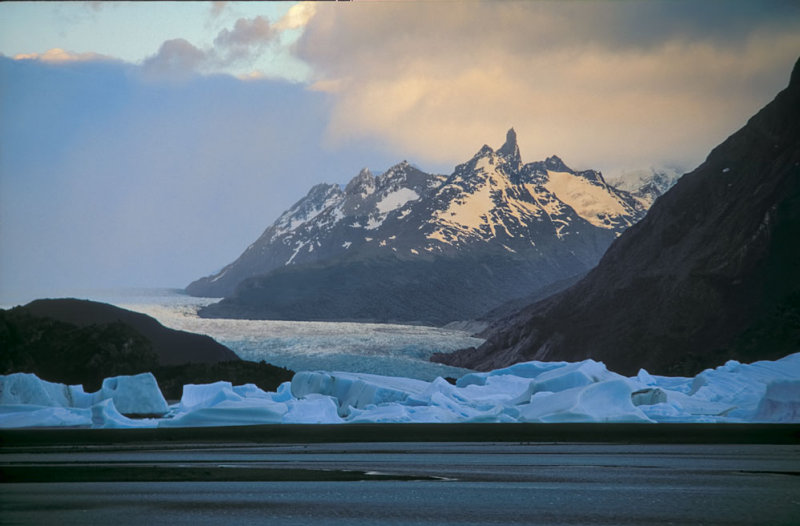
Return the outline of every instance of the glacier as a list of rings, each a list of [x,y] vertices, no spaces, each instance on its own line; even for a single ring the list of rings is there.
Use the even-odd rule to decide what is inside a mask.
[[[800,422],[800,352],[775,361],[760,361],[748,365],[733,361],[690,378],[655,376],[643,370],[631,378],[609,371],[603,363],[588,359],[581,362],[527,362],[488,372],[472,372],[451,383],[440,377],[431,381],[354,372],[302,371],[270,393],[250,384],[238,386],[222,381],[208,384],[184,386],[181,400],[170,405],[165,401],[151,373],[107,378],[98,392],[86,393],[82,386],[72,386],[43,381],[33,374],[21,373],[0,376],[0,428],[71,427],[97,428],[190,427],[274,424],[435,423],[483,422],[492,423],[626,422],[643,424],[664,422],[701,423]]]

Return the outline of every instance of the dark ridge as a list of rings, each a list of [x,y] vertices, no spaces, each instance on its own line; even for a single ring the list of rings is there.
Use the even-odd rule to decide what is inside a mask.
[[[234,352],[207,336],[167,328],[150,316],[130,311],[109,304],[69,298],[71,299],[44,299],[36,300],[26,305],[25,309],[34,316],[45,317],[83,327],[87,326],[120,322],[133,328],[149,341],[160,365],[174,365],[192,362],[197,363],[213,363],[240,359]]]
[[[291,380],[294,372],[262,362],[258,363],[241,360],[230,350],[207,337],[181,331],[159,341],[166,346],[161,355],[154,351],[154,342],[130,320],[141,321],[140,316],[150,320],[144,325],[147,330],[154,323],[163,331],[171,331],[147,316],[102,304],[95,305],[63,318],[82,319],[82,325],[37,314],[27,306],[0,311],[0,374],[31,373],[46,381],[83,386],[87,392],[97,391],[105,378],[122,375],[132,375],[152,371],[165,398],[176,400],[181,397],[183,385],[191,383],[208,383],[222,380],[237,384],[252,383],[264,390],[274,391],[280,383]],[[207,339],[225,350],[216,361],[194,362],[190,360],[177,361],[187,353],[169,355],[169,343],[175,343],[176,347],[190,350],[197,341],[203,343]],[[36,312],[44,311],[43,306],[57,304],[61,307],[74,304],[75,300],[41,300],[36,302]],[[94,317],[90,315],[94,307],[105,315]],[[79,306],[93,303],[80,301]],[[163,360],[165,352],[170,360]]]

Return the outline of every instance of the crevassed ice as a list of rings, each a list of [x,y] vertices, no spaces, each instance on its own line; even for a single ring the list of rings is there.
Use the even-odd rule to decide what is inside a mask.
[[[167,408],[151,374],[107,379],[98,393],[85,393],[80,386],[67,386],[44,381],[31,374],[0,375],[0,427],[74,426],[93,427],[189,427],[286,423],[427,422],[639,422],[800,422],[800,352],[778,360],[743,364],[732,361],[691,378],[658,377],[641,370],[635,377],[625,377],[608,370],[602,363],[591,360],[579,362],[528,362],[485,373],[473,373],[463,376],[453,385],[439,377],[432,381],[349,372],[301,371],[274,392],[265,392],[254,385],[234,386],[227,382],[184,386],[182,400]],[[160,418],[131,419],[121,413],[148,412],[154,409],[166,410]]]

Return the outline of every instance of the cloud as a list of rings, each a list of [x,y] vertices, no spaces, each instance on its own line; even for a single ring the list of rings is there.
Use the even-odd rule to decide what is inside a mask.
[[[241,61],[250,59],[265,46],[274,42],[278,36],[278,32],[266,17],[258,16],[250,19],[241,18],[236,21],[232,29],[224,29],[220,31],[214,41],[214,48],[213,52],[216,56],[216,62],[222,65],[229,65]]]
[[[225,29],[221,30],[214,41],[215,46],[224,48],[245,46],[262,44],[272,41],[276,35],[276,31],[266,17],[258,16],[251,19],[241,18],[237,20],[231,30]]]
[[[199,49],[185,39],[174,39],[163,42],[157,53],[144,60],[142,64],[142,70],[145,75],[150,78],[177,80],[186,79],[199,70],[209,61],[208,53]]]
[[[133,66],[120,62],[73,62],[65,64],[14,60],[0,56],[0,106],[4,111],[0,131],[0,302],[10,291],[127,286],[183,286],[200,276],[214,272],[237,257],[280,214],[319,182],[346,183],[363,165],[386,166],[397,160],[367,140],[353,148],[325,151],[320,145],[327,113],[324,94],[308,91],[303,85],[266,79],[246,83],[227,75],[193,76],[182,82],[143,82]],[[172,43],[162,55],[182,55],[195,53],[181,43]]]
[[[509,126],[517,129],[524,158],[534,161],[556,152],[572,165],[612,170],[659,163],[681,164],[688,169],[784,87],[800,46],[800,11],[780,1],[754,7],[748,2],[604,2],[512,2],[366,3],[351,6],[319,5],[294,50],[317,74],[312,89],[327,92],[333,105],[328,128],[328,144],[339,146],[378,136],[387,147],[421,162],[458,163],[487,141],[498,147]]]
[[[219,17],[227,6],[228,2],[224,1],[212,1],[211,4],[210,13],[213,18]]]
[[[150,78],[156,78],[173,80],[186,79],[193,74],[202,73],[216,73],[228,70],[235,66],[253,65],[269,46],[280,45],[280,38],[284,32],[302,28],[312,19],[316,11],[316,6],[301,2],[291,7],[281,19],[274,23],[264,16],[237,19],[230,28],[225,28],[219,31],[214,39],[212,47],[202,49],[184,39],[173,39],[164,42],[158,51],[143,62],[143,69]],[[239,78],[253,79],[267,76],[263,72],[253,71],[245,74],[237,74]],[[212,6],[212,13],[218,15],[225,6]]]
[[[58,48],[54,48],[42,53],[36,53],[18,54],[14,56],[14,60],[36,60],[48,63],[63,63],[108,60],[115,60],[114,58],[104,55],[92,52],[78,53],[68,51]]]
[[[287,12],[275,25],[275,29],[282,31],[302,28],[306,26],[316,13],[316,6],[312,3],[306,2],[302,2],[291,7]]]

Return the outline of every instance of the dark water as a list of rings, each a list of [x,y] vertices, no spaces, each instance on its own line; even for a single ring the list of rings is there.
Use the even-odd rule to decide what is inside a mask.
[[[800,449],[796,446],[752,445],[442,444],[404,444],[382,443],[169,448],[92,448],[76,452],[65,449],[4,451],[3,465],[31,468],[44,465],[117,469],[173,470],[229,470],[232,480],[256,473],[259,481],[161,482],[65,482],[0,484],[0,521],[4,524],[289,524],[306,525],[397,524],[798,524],[800,513]],[[360,480],[344,481],[314,480],[354,471]],[[379,475],[405,477],[411,480],[372,480]],[[291,480],[294,473],[303,473],[301,481]]]

